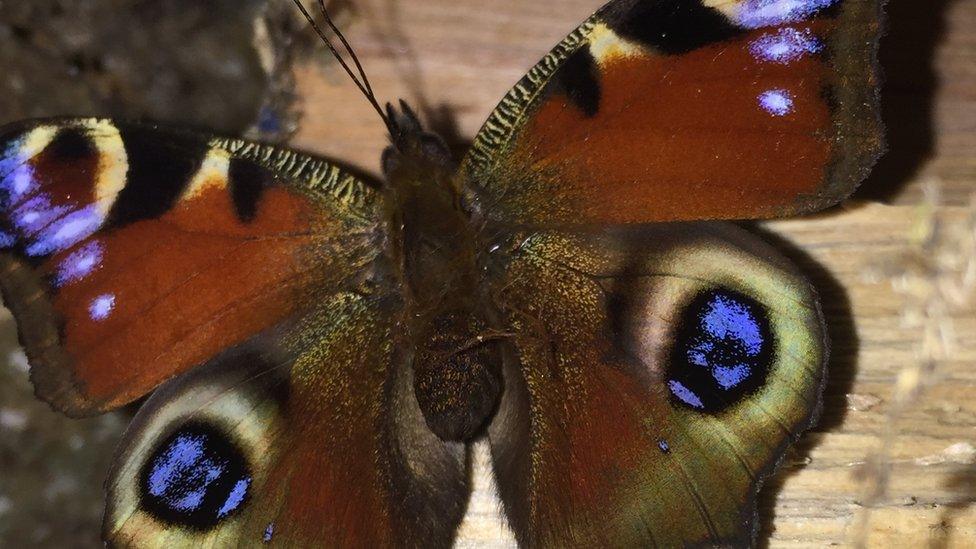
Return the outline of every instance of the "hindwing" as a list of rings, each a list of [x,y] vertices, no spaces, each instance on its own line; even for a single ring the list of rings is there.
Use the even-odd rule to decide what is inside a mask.
[[[812,288],[784,259],[758,240],[730,225],[675,224],[622,231],[594,233],[543,232],[525,235],[508,266],[500,293],[506,298],[514,348],[505,368],[506,386],[501,406],[489,432],[496,478],[507,515],[520,544],[530,547],[615,547],[748,546],[756,534],[756,493],[788,448],[811,423],[819,409],[827,352],[822,318]]]

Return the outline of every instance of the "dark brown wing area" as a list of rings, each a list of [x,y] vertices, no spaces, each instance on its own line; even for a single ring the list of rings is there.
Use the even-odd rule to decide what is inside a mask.
[[[138,399],[169,378],[271,327],[315,303],[322,292],[332,293],[373,258],[372,238],[376,230],[372,191],[360,181],[325,162],[280,149],[151,126],[92,119],[63,119],[22,123],[0,130],[0,284],[5,302],[15,316],[38,394],[57,408],[74,415],[103,411]]]
[[[790,445],[808,426],[819,405],[825,371],[826,347],[821,317],[813,290],[791,266],[768,247],[733,226],[715,224],[670,224],[620,232],[584,235],[549,231],[525,236],[508,268],[504,294],[515,348],[505,367],[506,386],[501,407],[489,430],[495,472],[507,515],[520,543],[528,547],[627,547],[748,546],[755,536],[755,494]]]
[[[609,3],[560,44],[509,92],[483,127],[461,170],[488,216],[503,221],[540,225],[649,222],[671,220],[765,218],[817,210],[839,202],[867,175],[883,147],[878,116],[876,50],[879,34],[880,2],[857,0],[619,0]]]

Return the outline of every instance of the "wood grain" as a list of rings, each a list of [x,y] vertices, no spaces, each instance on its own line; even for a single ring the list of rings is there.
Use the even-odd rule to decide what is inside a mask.
[[[820,290],[833,341],[830,380],[821,424],[803,440],[762,495],[763,536],[771,547],[873,546],[976,547],[976,264],[976,3],[937,1],[921,4],[895,0],[889,8],[889,33],[882,45],[882,61],[888,78],[883,97],[891,150],[853,201],[830,212],[811,217],[767,223],[758,228],[803,267]],[[437,127],[462,143],[473,135],[499,98],[543,53],[600,4],[600,0],[562,0],[551,2],[444,0],[393,3],[375,0],[356,3],[357,11],[346,18],[350,35],[382,99],[402,96],[415,103],[426,103]],[[377,152],[384,142],[380,122],[332,65],[320,64],[299,70],[299,91],[305,102],[305,117],[294,143],[376,172]],[[501,520],[480,448],[475,491],[459,547],[504,547],[513,544]],[[426,96],[418,101],[418,85]]]

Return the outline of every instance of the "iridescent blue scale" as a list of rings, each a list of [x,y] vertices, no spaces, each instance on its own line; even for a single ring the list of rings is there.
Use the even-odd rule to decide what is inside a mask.
[[[141,489],[142,507],[161,520],[198,528],[207,528],[232,514],[247,498],[251,482],[251,477],[242,454],[231,440],[213,426],[202,424],[185,424],[156,448],[143,471]]]
[[[744,295],[726,290],[711,290],[700,294],[685,308],[667,369],[667,386],[674,400],[685,406],[704,412],[718,412],[758,389],[765,381],[772,358],[773,336],[764,308],[756,301]]]

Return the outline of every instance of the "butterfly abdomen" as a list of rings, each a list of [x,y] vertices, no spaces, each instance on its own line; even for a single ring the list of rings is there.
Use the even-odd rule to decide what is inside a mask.
[[[476,240],[468,228],[448,221],[439,234],[416,229],[409,223],[405,224],[403,278],[406,307],[404,325],[414,349],[413,366],[416,397],[429,427],[443,440],[467,440],[475,436],[493,411],[501,388],[499,342],[490,335],[496,331],[494,307],[484,292],[476,261]],[[451,214],[442,212],[447,220]]]
[[[477,434],[495,407],[501,387],[498,341],[489,335],[496,331],[494,308],[486,294],[477,262],[478,239],[466,215],[455,206],[456,202],[444,187],[436,188],[430,183],[406,184],[398,197],[395,215],[399,243],[394,247],[402,254],[392,262],[400,269],[401,292],[404,302],[404,321],[400,323],[413,350],[414,387],[418,403],[431,430],[444,440],[468,440]]]
[[[477,317],[474,311],[459,310],[440,314],[434,318],[418,343],[413,363],[415,394],[427,424],[436,435],[444,440],[469,440],[479,433],[495,409],[502,385],[500,370],[500,342],[490,337],[489,325]]]

